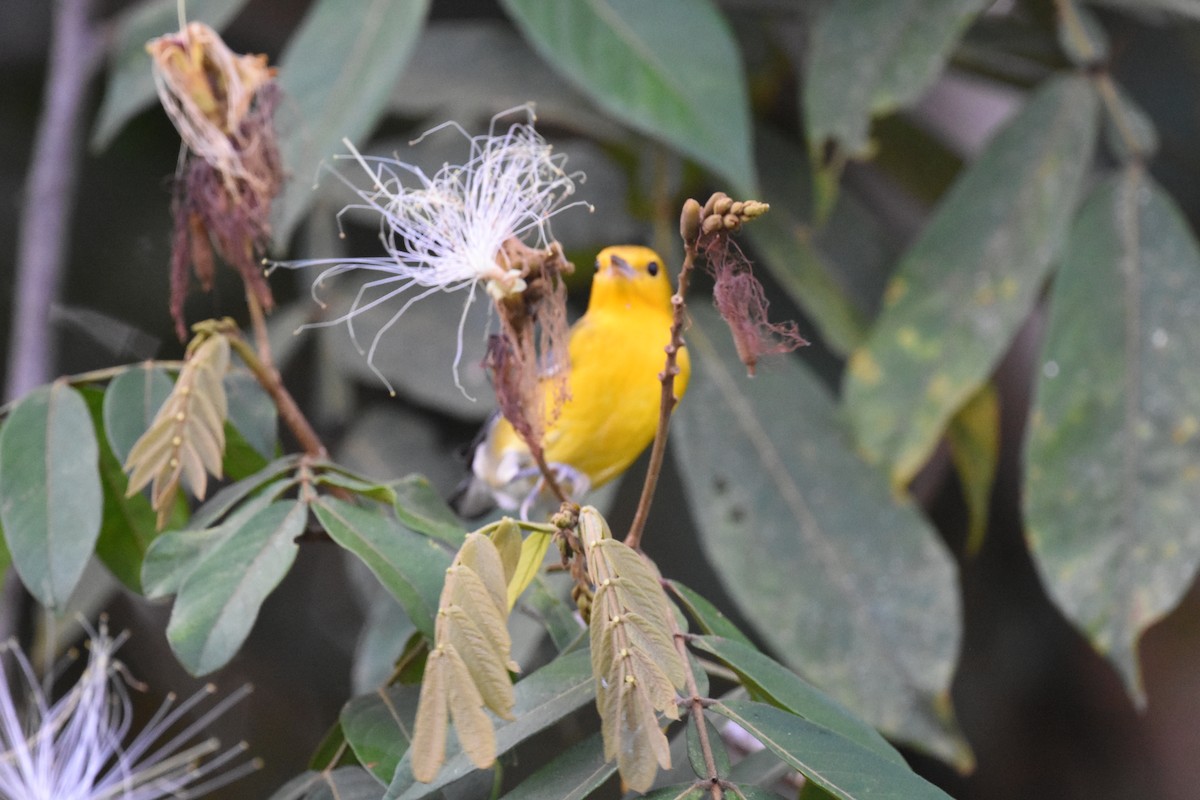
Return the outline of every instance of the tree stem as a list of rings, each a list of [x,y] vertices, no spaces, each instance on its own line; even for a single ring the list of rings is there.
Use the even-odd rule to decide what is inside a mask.
[[[639,549],[657,484],[665,458],[667,437],[672,413],[679,400],[674,394],[674,379],[679,371],[677,360],[679,351],[684,345],[682,334],[686,317],[686,306],[685,297],[696,255],[695,242],[686,244],[684,261],[680,271],[676,292],[671,299],[673,312],[670,341],[666,348],[666,361],[664,369],[659,375],[662,387],[659,419],[644,485],[635,516],[624,542],[629,547]]]
[[[100,36],[90,23],[95,0],[58,0],[54,5],[52,38],[47,79],[44,90],[43,106],[34,141],[19,228],[14,305],[9,344],[10,356],[5,390],[9,398],[17,398],[50,379],[55,357],[54,337],[45,324],[59,291],[67,249],[82,142],[82,114],[86,103],[88,83],[98,62]]]

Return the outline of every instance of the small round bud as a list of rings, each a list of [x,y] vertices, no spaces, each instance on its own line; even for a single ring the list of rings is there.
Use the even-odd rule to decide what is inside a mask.
[[[742,201],[734,201],[730,209],[730,213],[736,215],[741,216],[746,203]]]
[[[702,225],[702,235],[710,235],[720,230],[723,225],[721,216],[712,215],[704,218]]]
[[[769,209],[769,204],[758,201],[746,201],[743,208],[741,215],[744,219],[753,219],[766,213]]]
[[[725,195],[723,195],[715,201],[713,207],[713,213],[724,216],[729,213],[733,203],[732,199]]]
[[[680,221],[680,235],[685,243],[689,243],[695,240],[699,234],[701,221],[701,205],[694,199],[688,197],[683,206]]]
[[[741,228],[741,219],[737,216],[731,213],[726,213],[722,219],[723,225],[728,231],[735,232]]]
[[[704,205],[702,213],[702,217],[708,217],[714,213],[715,204],[723,198],[727,198],[726,194],[722,192],[716,192],[711,195]]]

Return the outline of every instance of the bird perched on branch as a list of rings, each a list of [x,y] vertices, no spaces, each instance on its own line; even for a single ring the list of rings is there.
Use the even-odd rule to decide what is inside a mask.
[[[554,395],[561,391],[553,380],[543,379],[547,422],[542,442],[544,457],[561,488],[575,499],[622,474],[654,438],[660,413],[663,372],[673,315],[671,284],[662,257],[643,246],[624,245],[606,248],[598,254],[587,313],[571,328],[568,348],[570,369],[565,400]],[[543,488],[535,459],[507,419],[497,413],[485,426],[472,453],[471,474],[458,491],[455,505],[464,516],[478,516],[494,505],[527,513]],[[675,396],[682,397],[687,387],[691,366],[685,349],[678,354],[678,373],[674,379]]]

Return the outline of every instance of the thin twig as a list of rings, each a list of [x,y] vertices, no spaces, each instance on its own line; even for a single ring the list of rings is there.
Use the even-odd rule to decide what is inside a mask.
[[[705,716],[706,699],[701,697],[686,644],[686,635],[680,630],[675,614],[667,614],[668,622],[671,628],[676,649],[679,654],[684,667],[690,712],[695,719],[699,743],[706,770],[705,782],[709,787],[712,800],[722,800],[724,795],[723,784],[716,766],[716,762],[708,732]]]
[[[14,308],[10,332],[10,357],[6,384],[8,398],[17,398],[50,379],[54,361],[54,338],[45,327],[59,290],[67,249],[82,142],[82,120],[87,98],[87,87],[98,63],[100,37],[91,21],[95,0],[59,0],[54,5],[54,20],[47,81],[44,90],[43,107],[34,142],[19,229]]]
[[[230,344],[242,359],[263,388],[270,395],[278,410],[280,417],[291,431],[306,454],[315,458],[327,458],[328,451],[284,384],[277,369],[270,362],[264,362],[235,327],[228,335]]]
[[[679,274],[677,289],[671,300],[673,308],[673,315],[670,340],[666,348],[666,361],[664,369],[659,375],[662,386],[659,419],[644,485],[635,516],[624,542],[629,547],[639,549],[660,473],[665,459],[666,444],[671,416],[678,400],[674,392],[674,379],[680,373],[677,361],[679,351],[684,345],[682,334],[686,318],[686,308],[685,297],[696,255],[696,242],[686,244],[684,261]]]

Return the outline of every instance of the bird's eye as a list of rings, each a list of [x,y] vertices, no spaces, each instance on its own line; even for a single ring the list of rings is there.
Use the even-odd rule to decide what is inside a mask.
[[[650,276],[653,277],[657,275],[659,270],[659,266],[657,262],[652,261],[647,264],[647,271]]]

